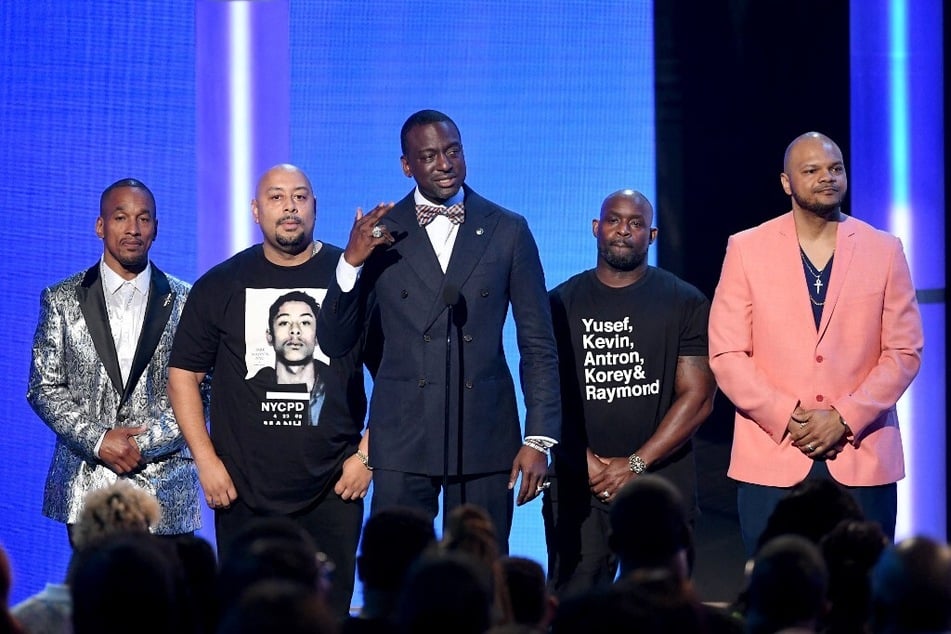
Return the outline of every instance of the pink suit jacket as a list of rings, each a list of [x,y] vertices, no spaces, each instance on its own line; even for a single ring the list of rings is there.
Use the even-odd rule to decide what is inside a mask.
[[[851,486],[868,486],[894,482],[905,476],[902,447],[895,404],[918,372],[923,341],[921,319],[908,266],[899,239],[849,216],[838,228],[830,281],[818,332],[812,314],[792,212],[730,237],[720,279],[711,307],[709,326],[710,365],[722,390],[736,407],[734,439],[728,476],[736,480],[770,486],[789,487],[805,479],[813,461],[791,445],[786,426],[798,402],[805,409],[836,408],[854,434],[839,456],[828,462],[829,471],[838,482]]]

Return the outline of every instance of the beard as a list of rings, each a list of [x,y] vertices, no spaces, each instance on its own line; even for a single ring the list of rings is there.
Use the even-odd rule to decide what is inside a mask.
[[[791,196],[800,208],[804,209],[824,218],[830,217],[835,212],[837,213],[841,205],[844,195],[840,191],[840,195],[834,203],[824,203],[820,202],[816,199],[808,200],[801,196],[796,190],[792,190]]]
[[[304,232],[291,236],[286,236],[280,235],[276,236],[275,240],[279,248],[284,252],[295,255],[307,249],[312,241]]]
[[[598,248],[600,258],[604,261],[612,268],[619,271],[628,272],[633,270],[640,266],[645,262],[647,255],[646,250],[642,252],[634,250],[630,250],[619,252],[613,251],[610,245]]]

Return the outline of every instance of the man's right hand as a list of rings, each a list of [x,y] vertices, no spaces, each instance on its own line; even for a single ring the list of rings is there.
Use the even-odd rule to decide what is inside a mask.
[[[344,253],[344,258],[347,263],[354,267],[362,266],[376,247],[384,244],[388,245],[393,244],[394,238],[386,227],[381,221],[384,217],[393,207],[394,203],[379,203],[369,213],[364,214],[361,208],[357,209],[353,226],[351,230],[349,240]],[[373,235],[373,231],[378,225],[380,228],[378,237]]]
[[[220,458],[215,456],[206,462],[196,463],[199,478],[208,506],[213,509],[227,509],[238,496],[230,475]]]
[[[111,429],[106,432],[99,449],[99,458],[112,470],[119,475],[123,475],[141,468],[144,464],[139,447],[135,441],[134,436],[146,431],[145,425],[135,427],[120,427]]]

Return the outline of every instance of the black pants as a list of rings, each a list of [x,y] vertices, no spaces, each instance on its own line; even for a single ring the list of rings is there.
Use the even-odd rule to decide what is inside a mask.
[[[329,602],[336,616],[342,618],[348,615],[354,586],[355,559],[363,518],[363,500],[343,501],[331,488],[324,496],[303,510],[285,516],[296,522],[312,536],[318,548],[327,556],[334,566]],[[228,545],[237,533],[253,518],[274,516],[274,513],[263,513],[251,509],[239,498],[226,510],[216,510],[215,517],[216,538],[218,546],[219,557],[227,556]]]
[[[496,529],[501,554],[508,554],[508,541],[514,510],[514,492],[508,489],[509,471],[449,478],[445,496],[444,515],[463,503],[475,504],[486,510]],[[373,479],[373,492],[371,504],[371,514],[388,507],[397,505],[416,508],[435,518],[439,510],[439,494],[442,487],[442,477],[375,469]]]
[[[544,495],[542,508],[548,552],[548,578],[550,590],[561,599],[577,595],[595,588],[608,586],[614,582],[618,568],[618,560],[611,551],[608,540],[610,532],[609,506],[592,495],[584,477],[570,478],[550,477],[551,485]]]

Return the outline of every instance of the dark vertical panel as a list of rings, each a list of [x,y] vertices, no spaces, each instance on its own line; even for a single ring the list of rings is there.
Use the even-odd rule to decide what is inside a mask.
[[[815,0],[778,0],[770,2],[715,0],[699,3],[682,0],[658,1],[655,7],[655,37],[657,120],[658,210],[664,219],[659,248],[659,264],[682,275],[712,296],[728,235],[788,210],[788,202],[779,185],[783,151],[790,140],[804,131],[819,130],[835,139],[849,160],[849,73],[848,4],[845,0],[822,2]]]
[[[694,284],[712,299],[729,235],[787,211],[790,207],[779,181],[785,147],[796,136],[810,130],[823,131],[838,142],[849,162],[850,93],[848,1],[760,0],[655,1],[655,80],[657,136],[657,211],[661,219],[657,263]],[[736,512],[735,485],[726,477],[732,433],[733,406],[720,394],[713,413],[698,433],[696,444],[701,515],[697,525],[697,554],[694,581],[702,599],[731,602],[743,586],[743,555]]]

